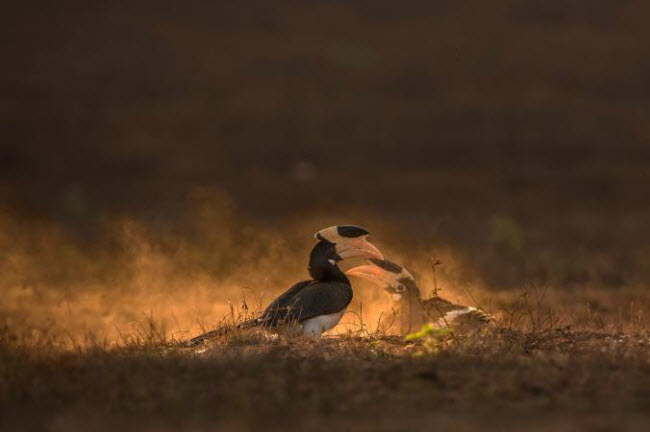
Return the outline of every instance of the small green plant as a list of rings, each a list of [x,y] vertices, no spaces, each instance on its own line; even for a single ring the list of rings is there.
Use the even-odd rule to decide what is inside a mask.
[[[437,327],[430,323],[422,326],[420,330],[416,332],[408,334],[405,338],[408,341],[421,341],[422,345],[421,349],[415,352],[415,356],[421,356],[427,354],[437,354],[440,350],[440,345],[446,341],[450,335],[453,335],[453,330],[448,327]]]
[[[451,328],[445,327],[437,327],[432,324],[424,324],[419,331],[406,335],[406,340],[416,340],[435,339],[437,340],[442,339],[449,335],[454,333]]]

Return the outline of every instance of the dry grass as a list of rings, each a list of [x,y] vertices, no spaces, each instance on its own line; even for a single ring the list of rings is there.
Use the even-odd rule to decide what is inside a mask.
[[[435,284],[427,254],[417,247],[401,255],[419,267],[423,293],[436,286],[441,295],[483,308],[497,317],[496,325],[468,335],[437,331],[411,341],[391,334],[394,317],[383,291],[355,282],[355,301],[334,334],[317,342],[257,331],[236,331],[235,324],[256,312],[266,299],[303,275],[301,253],[310,246],[305,240],[288,239],[275,231],[251,228],[240,220],[211,227],[222,207],[188,224],[199,230],[197,236],[153,232],[131,221],[107,243],[94,242],[95,252],[85,249],[54,229],[5,218],[2,241],[9,253],[3,264],[3,302],[0,307],[0,428],[7,430],[258,430],[308,429],[313,430],[423,430],[453,428],[457,430],[511,430],[642,429],[650,403],[650,338],[647,331],[648,295],[640,284],[613,290],[606,286],[584,286],[580,289],[533,284],[519,290],[482,289],[454,269],[466,267],[443,250],[433,251],[444,263],[436,269]],[[216,326],[224,330],[200,347],[188,348],[181,341]],[[286,253],[288,243],[305,246]]]
[[[579,330],[543,321],[543,304],[537,309],[520,302],[512,314],[523,318],[500,320],[499,325],[470,334],[434,333],[424,338],[407,341],[400,337],[371,334],[361,337],[352,332],[315,341],[257,330],[239,331],[224,321],[225,332],[196,348],[187,348],[155,327],[153,321],[122,340],[121,346],[109,346],[100,342],[73,350],[58,349],[54,335],[20,336],[9,325],[2,328],[0,347],[0,425],[6,430],[227,430],[341,429],[346,430],[424,430],[453,427],[459,430],[610,430],[642,430],[650,404],[650,339],[644,329],[628,321],[628,332],[617,332],[614,328]]]
[[[471,334],[436,332],[412,341],[391,335],[392,307],[382,290],[355,282],[355,299],[342,323],[331,336],[317,342],[254,331],[235,331],[234,325],[257,311],[272,296],[305,274],[303,253],[310,248],[313,228],[327,225],[326,221],[306,219],[300,224],[284,226],[286,233],[257,227],[227,212],[219,199],[204,199],[186,223],[189,232],[173,233],[131,220],[107,226],[107,234],[85,247],[54,226],[6,216],[2,222],[0,241],[7,253],[2,261],[0,321],[0,428],[6,430],[257,430],[309,429],[314,430],[428,430],[437,428],[463,430],[513,430],[640,429],[646,420],[650,399],[650,338],[647,332],[648,295],[641,284],[628,284],[616,290],[606,285],[524,284],[522,289],[501,290],[478,283],[464,271],[471,267],[445,247],[432,248],[406,242],[393,250],[393,238],[376,242],[389,255],[416,268],[423,294],[436,287],[442,296],[480,307],[498,317],[496,326]],[[198,348],[186,348],[181,341],[216,326],[226,331]],[[497,273],[514,260],[502,258],[490,271]],[[441,257],[434,281],[429,256]],[[561,268],[567,257],[555,256],[549,268]],[[503,233],[494,245],[515,242]]]

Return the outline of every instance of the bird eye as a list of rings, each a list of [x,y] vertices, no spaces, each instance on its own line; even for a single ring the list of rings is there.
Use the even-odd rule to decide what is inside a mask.
[[[331,265],[335,265],[336,263],[337,262],[333,259],[328,259],[328,261]]]
[[[402,284],[398,284],[396,288],[396,292],[404,292],[406,289],[404,285]]]

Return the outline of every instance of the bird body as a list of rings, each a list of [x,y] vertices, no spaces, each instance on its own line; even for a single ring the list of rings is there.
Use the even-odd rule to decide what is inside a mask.
[[[308,271],[312,279],[299,282],[293,285],[269,304],[259,317],[240,323],[237,327],[241,329],[259,326],[269,327],[298,326],[304,336],[319,338],[326,331],[334,327],[340,321],[353,297],[353,293],[350,281],[337,264],[344,259],[353,258],[371,258],[384,259],[379,250],[367,241],[368,232],[361,228],[349,225],[338,225],[320,231],[314,235],[318,241],[310,253]],[[196,337],[187,342],[191,346],[196,345],[215,334],[213,331]]]
[[[257,321],[257,325],[263,325],[271,327],[276,327],[280,325],[298,324],[324,316],[335,315],[346,310],[353,297],[353,292],[349,282],[337,281],[303,281],[293,286],[270,304]],[[314,335],[313,327],[309,329],[309,335]],[[330,316],[327,321],[331,320]]]
[[[439,327],[452,326],[458,328],[469,329],[476,328],[493,320],[493,317],[479,309],[474,307],[455,304],[438,296],[435,296],[422,301],[422,307],[427,317],[434,320],[434,324]]]
[[[346,310],[344,310],[330,314],[317,316],[316,317],[304,320],[302,330],[303,328],[303,335],[311,337],[319,337],[323,333],[335,327],[340,321]]]
[[[427,322],[439,327],[449,327],[460,330],[470,330],[478,328],[492,321],[493,317],[477,308],[453,303],[437,295],[427,299],[422,299],[419,288],[413,276],[407,270],[395,263],[386,259],[380,259],[370,258],[367,265],[356,267],[348,270],[347,274],[361,277],[383,285],[394,301],[401,305],[400,324],[402,333],[409,333]]]

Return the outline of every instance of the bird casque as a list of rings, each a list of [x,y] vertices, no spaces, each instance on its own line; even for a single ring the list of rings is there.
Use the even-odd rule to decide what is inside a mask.
[[[494,320],[492,316],[476,308],[452,303],[436,295],[428,299],[422,299],[420,291],[416,281],[412,274],[400,265],[386,259],[370,258],[367,265],[358,266],[347,271],[348,275],[360,277],[383,286],[386,292],[390,294],[392,299],[400,304],[400,327],[402,333],[409,333],[420,328],[424,324],[430,322],[439,327],[450,327],[465,330],[476,329]]]

